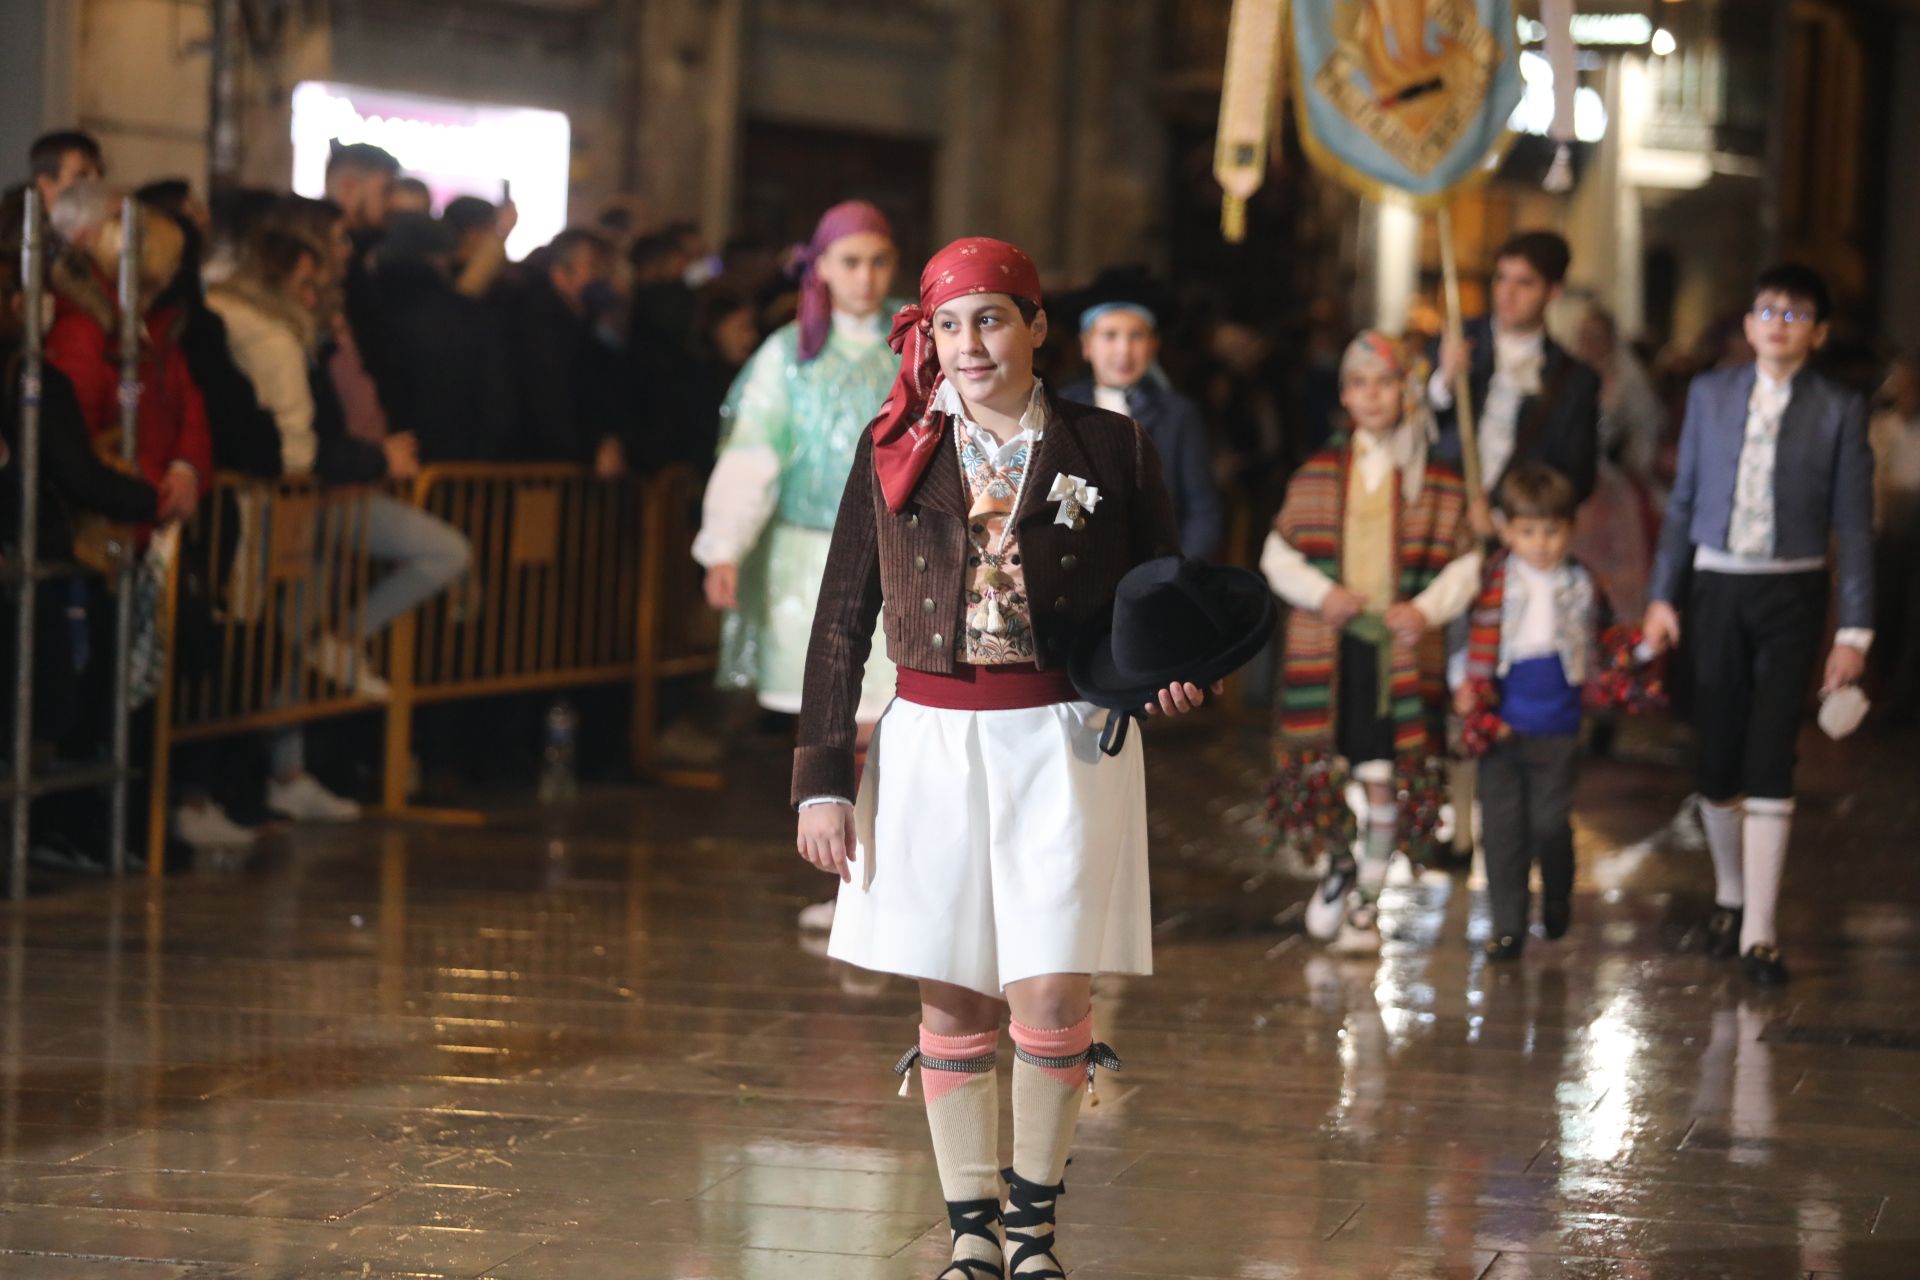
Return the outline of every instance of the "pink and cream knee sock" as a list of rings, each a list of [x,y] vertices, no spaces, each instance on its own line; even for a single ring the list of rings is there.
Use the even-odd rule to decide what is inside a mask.
[[[921,1028],[918,1047],[896,1068],[905,1076],[917,1059],[933,1148],[952,1233],[952,1265],[941,1273],[942,1280],[999,1280],[1003,1255],[1000,1199],[998,1074],[996,1066],[998,1030],[948,1037]]]
[[[1118,1060],[1108,1047],[1094,1044],[1092,1013],[1069,1027],[1042,1031],[1014,1021],[1010,1031],[1016,1047],[1012,1091],[1014,1125],[1013,1162],[1007,1173],[1009,1200],[1006,1221],[1008,1280],[1062,1276],[1063,1272],[1053,1256],[1055,1202],[1064,1189],[1062,1184],[1083,1099],[1089,1097],[1096,1106],[1088,1064],[1118,1068]]]

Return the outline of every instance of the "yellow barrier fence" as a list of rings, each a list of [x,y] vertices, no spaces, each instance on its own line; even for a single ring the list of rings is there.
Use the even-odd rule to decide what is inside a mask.
[[[161,605],[170,666],[156,699],[149,841],[149,866],[162,867],[169,751],[178,744],[378,709],[385,717],[384,807],[407,813],[414,708],[425,703],[601,683],[634,683],[632,754],[636,772],[652,775],[659,682],[713,669],[718,621],[704,605],[689,552],[697,515],[700,479],[683,467],[641,481],[599,481],[581,468],[564,465],[459,464],[430,467],[411,485],[410,502],[455,527],[470,543],[473,565],[464,579],[379,633],[367,634],[363,606],[380,569],[369,547],[367,512],[381,490],[321,488],[309,482],[265,483],[221,476],[186,540]]]

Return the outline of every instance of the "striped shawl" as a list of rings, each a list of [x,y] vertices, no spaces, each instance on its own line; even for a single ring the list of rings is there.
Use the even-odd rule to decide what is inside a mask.
[[[1391,543],[1398,548],[1397,601],[1410,601],[1420,594],[1449,562],[1472,549],[1474,541],[1466,519],[1466,490],[1456,471],[1429,461],[1419,498],[1409,505],[1393,483],[1395,533]],[[1338,681],[1339,632],[1311,614],[1296,610],[1289,617],[1283,655],[1276,744],[1286,747],[1332,749]],[[1343,440],[1306,461],[1289,482],[1285,502],[1276,522],[1277,532],[1318,570],[1335,581],[1342,581],[1342,535],[1352,451]],[[1389,691],[1397,754],[1405,757],[1439,749],[1445,699],[1443,639],[1431,631],[1412,652],[1396,648]]]

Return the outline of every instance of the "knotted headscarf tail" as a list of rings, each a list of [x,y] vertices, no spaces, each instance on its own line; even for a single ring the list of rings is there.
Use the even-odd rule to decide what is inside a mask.
[[[901,356],[900,371],[879,413],[870,424],[876,476],[889,511],[902,511],[943,438],[943,425],[929,407],[942,380],[931,330],[931,317],[940,306],[957,297],[982,293],[1003,293],[1039,306],[1042,298],[1038,271],[1026,253],[1007,242],[981,237],[957,239],[933,256],[922,273],[919,302],[898,310],[888,342]]]
[[[887,217],[873,204],[858,199],[836,204],[822,215],[810,241],[796,249],[792,258],[792,267],[799,270],[798,359],[803,364],[813,361],[824,348],[832,331],[832,302],[829,288],[818,272],[817,263],[836,241],[855,234],[872,233],[894,240],[892,229]]]

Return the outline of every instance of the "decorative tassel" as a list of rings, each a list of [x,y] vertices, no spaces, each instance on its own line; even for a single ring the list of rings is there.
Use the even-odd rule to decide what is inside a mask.
[[[1088,1050],[1085,1057],[1087,1082],[1088,1108],[1097,1108],[1101,1102],[1095,1086],[1096,1070],[1101,1067],[1113,1072],[1123,1070],[1123,1062],[1110,1046],[1102,1042],[1095,1042]]]
[[[910,1097],[911,1071],[914,1064],[923,1055],[917,1044],[900,1058],[892,1070],[903,1078],[898,1094],[902,1099]]]
[[[986,604],[985,613],[985,622],[982,629],[985,634],[998,636],[1004,634],[1005,628],[1004,618],[1000,609],[997,598],[990,598]]]

